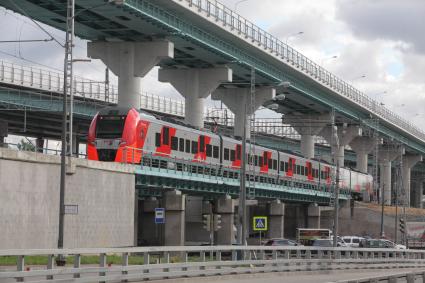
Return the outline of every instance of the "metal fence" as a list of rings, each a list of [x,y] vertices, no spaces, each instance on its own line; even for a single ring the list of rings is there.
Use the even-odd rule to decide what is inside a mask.
[[[192,11],[200,14],[222,24],[223,28],[245,40],[251,44],[263,49],[264,51],[290,65],[299,71],[305,74],[353,102],[361,106],[384,120],[393,124],[412,135],[425,142],[425,133],[409,121],[406,120],[355,88],[350,84],[344,81],[300,53],[296,50],[235,12],[217,1],[209,0],[183,0]],[[182,0],[172,0],[181,4]]]
[[[425,267],[425,251],[336,248],[290,247],[268,246],[181,246],[177,247],[140,247],[118,248],[72,249],[20,250],[0,250],[0,257],[16,258],[16,265],[0,271],[0,282],[42,281],[57,282],[97,282],[190,277],[246,273],[303,271],[343,269],[408,268]],[[25,262],[30,260],[32,256],[37,256],[38,260],[44,259],[45,264],[36,266],[26,266]],[[64,266],[54,266],[58,255],[65,255],[68,264]],[[86,256],[96,259],[98,266],[92,264],[81,264],[87,260]]]
[[[0,82],[45,91],[63,93],[63,73],[37,68],[14,64],[4,61],[0,61]],[[74,79],[74,85],[75,95],[81,97],[111,103],[117,103],[118,99],[117,94],[117,88],[112,85],[107,86],[104,82],[100,82],[86,79],[76,76]]]

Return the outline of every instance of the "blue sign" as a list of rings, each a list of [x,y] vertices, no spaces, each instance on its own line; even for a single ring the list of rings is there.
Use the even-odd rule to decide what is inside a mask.
[[[253,230],[256,231],[267,231],[268,229],[267,217],[263,216],[257,216],[253,217]]]
[[[155,224],[164,224],[165,222],[165,209],[163,208],[155,208]]]

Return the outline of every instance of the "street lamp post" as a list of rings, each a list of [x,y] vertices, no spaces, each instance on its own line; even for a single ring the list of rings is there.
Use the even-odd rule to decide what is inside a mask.
[[[291,38],[304,34],[304,33],[305,32],[301,31],[293,34],[291,34],[286,37],[285,44],[288,45],[288,40]]]

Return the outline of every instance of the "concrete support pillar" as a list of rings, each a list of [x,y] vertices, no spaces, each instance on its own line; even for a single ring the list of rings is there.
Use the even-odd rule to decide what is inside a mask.
[[[276,200],[269,203],[269,213],[268,238],[283,238],[284,236],[284,222],[285,210],[285,206],[280,200]]]
[[[145,42],[109,42],[99,41],[97,42],[89,42],[87,48],[87,53],[89,57],[96,59],[101,59],[104,64],[118,77],[118,106],[123,107],[133,107],[139,110],[140,106],[141,82],[141,77],[143,77],[156,65],[164,58],[174,58],[174,47],[173,43],[167,41]]]
[[[339,142],[339,148],[333,150],[336,154],[336,158],[338,159],[340,166],[344,166],[345,155],[344,148],[355,138],[362,135],[362,129],[358,126],[350,126],[346,127],[338,127],[337,131]],[[332,131],[331,127],[325,127],[319,134],[324,137],[328,143],[334,146],[335,141],[332,140]]]
[[[44,143],[44,139],[41,137],[37,137],[35,142],[36,146],[36,152],[41,153],[43,153]]]
[[[162,68],[159,70],[158,77],[159,81],[171,83],[176,90],[183,96],[185,97],[185,122],[197,128],[203,128],[204,124],[204,111],[206,98],[223,82],[232,82],[232,70],[226,67],[215,67],[217,68],[193,69],[166,69]]]
[[[253,114],[250,108],[250,89],[246,88],[236,88],[232,89],[218,89],[213,92],[212,97],[213,100],[220,100],[235,114],[234,131],[234,135],[237,137],[242,137],[243,135],[244,119],[248,117]],[[272,100],[275,96],[276,91],[274,88],[266,87],[256,88],[255,98],[255,104],[253,108],[256,110],[267,101]],[[248,122],[246,128],[246,134],[248,140],[250,137],[250,127]],[[245,113],[247,117],[244,117]]]
[[[402,169],[402,173],[403,187],[406,194],[405,204],[409,207],[410,205],[411,183],[410,185],[411,179],[411,168],[417,164],[419,162],[423,160],[422,155],[417,155],[407,154],[403,156]]]
[[[308,206],[307,219],[307,228],[320,228],[320,218],[321,214],[320,211],[320,207],[316,205],[312,204]]]
[[[161,245],[162,243],[160,235],[161,235],[162,225],[155,224],[154,217],[155,219],[155,208],[160,207],[159,200],[154,197],[150,197],[150,198],[143,200],[141,212],[139,219],[138,228],[138,245],[148,246],[151,245]]]
[[[221,228],[216,232],[215,243],[218,245],[232,245],[235,240],[234,225],[234,221],[235,201],[229,196],[227,195],[218,199],[216,202],[216,213],[221,215]]]
[[[74,133],[72,136],[72,152],[75,157],[78,157],[79,155],[80,138],[77,133]]]
[[[370,137],[360,136],[355,138],[350,142],[350,146],[356,154],[356,169],[360,171],[360,172],[367,173],[368,171],[368,154],[373,151],[376,145],[376,139]]]
[[[5,142],[5,137],[9,136],[8,135],[8,123],[4,121],[0,121],[0,147],[3,147]]]
[[[392,161],[396,159],[401,153],[400,149],[388,147],[389,146],[380,146],[378,156],[378,160],[380,167],[380,194],[381,198],[384,197],[384,205],[391,205],[391,187],[392,183],[391,176],[391,165]]]
[[[292,114],[288,114],[284,116],[284,121],[292,126],[301,136],[301,153],[304,157],[309,158],[314,158],[314,136],[318,135],[326,125],[330,123],[330,118],[329,114],[322,114],[318,115],[310,114],[298,114],[300,115]]]
[[[183,246],[185,243],[185,195],[182,194],[181,191],[175,190],[173,191],[165,192],[165,209],[166,213],[165,217],[164,240],[164,246]]]

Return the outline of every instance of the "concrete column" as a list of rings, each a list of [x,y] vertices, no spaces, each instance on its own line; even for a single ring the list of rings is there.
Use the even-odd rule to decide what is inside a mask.
[[[320,228],[320,215],[321,215],[320,211],[320,207],[313,204],[312,204],[308,206],[307,219],[307,228]]]
[[[165,217],[164,246],[183,246],[185,243],[185,195],[182,194],[181,191],[175,190],[173,191],[165,192],[165,209],[166,213]]]
[[[338,159],[340,166],[344,166],[345,155],[344,148],[355,138],[362,135],[362,129],[358,126],[349,126],[347,127],[338,127],[337,131],[339,142],[339,148],[333,150],[335,151],[337,156],[335,157]],[[335,142],[332,139],[332,131],[331,127],[325,127],[320,133],[320,135],[324,137],[328,143],[332,145],[333,147]]]
[[[355,138],[350,142],[350,146],[356,154],[356,169],[360,171],[360,172],[367,173],[368,171],[368,154],[373,151],[376,145],[376,141],[374,138],[362,136],[360,136]]]
[[[37,137],[35,142],[36,144],[36,152],[41,153],[43,153],[44,143],[44,139],[41,137]]]
[[[410,207],[410,203],[411,185],[410,183],[411,179],[411,168],[415,166],[418,162],[422,161],[422,155],[417,155],[407,154],[403,156],[402,169],[402,173],[403,187],[406,194],[406,206]]]
[[[5,141],[5,137],[9,136],[8,135],[8,123],[4,121],[0,121],[0,147],[2,147],[4,145]]]
[[[155,219],[155,208],[160,207],[159,200],[154,197],[150,197],[150,198],[143,200],[141,214],[139,218],[138,229],[138,239],[139,237],[138,245],[146,246],[155,245],[161,245],[162,243],[160,235],[162,234],[162,225],[155,224],[154,217]]]
[[[204,111],[206,98],[223,82],[232,82],[232,70],[226,67],[218,67],[216,68],[194,69],[166,69],[162,68],[159,70],[158,77],[159,81],[171,83],[176,90],[183,96],[185,97],[185,122],[197,128],[204,128]]]
[[[216,213],[221,215],[221,228],[216,232],[215,243],[218,245],[232,245],[235,239],[234,226],[234,221],[235,201],[229,196],[227,195],[218,199],[216,202]]]
[[[391,176],[391,165],[392,161],[396,159],[401,154],[400,149],[390,147],[386,146],[380,146],[378,156],[378,160],[380,167],[380,186],[381,198],[383,195],[385,205],[391,205],[391,187],[392,183]]]
[[[235,114],[234,131],[234,135],[237,137],[243,137],[244,117],[244,113],[247,113],[247,118],[253,113],[250,108],[250,89],[246,88],[235,88],[233,89],[218,89],[213,92],[212,97],[213,100],[220,100]],[[259,87],[261,88],[256,88],[254,109],[256,110],[267,101],[272,100],[275,96],[276,92],[274,88],[268,87]],[[250,137],[250,126],[247,122],[246,129],[246,134],[248,140]]]
[[[79,148],[80,138],[77,133],[74,133],[72,136],[72,151],[74,156],[77,157],[79,156]]]
[[[285,210],[285,206],[280,200],[276,200],[269,203],[269,211],[268,238],[283,238],[284,236],[284,222]]]
[[[284,122],[290,124],[301,136],[301,145],[300,147],[302,155],[307,158],[314,158],[314,136],[318,135],[322,130],[330,121],[329,114],[322,114],[318,115],[310,114],[288,114],[284,116]]]
[[[96,42],[89,42],[87,48],[88,56],[95,59],[101,59],[104,64],[118,77],[118,107],[133,107],[139,110],[140,106],[141,82],[141,77],[143,77],[156,65],[163,59],[174,57],[174,47],[173,43],[167,41],[145,42],[109,42],[100,41]]]

